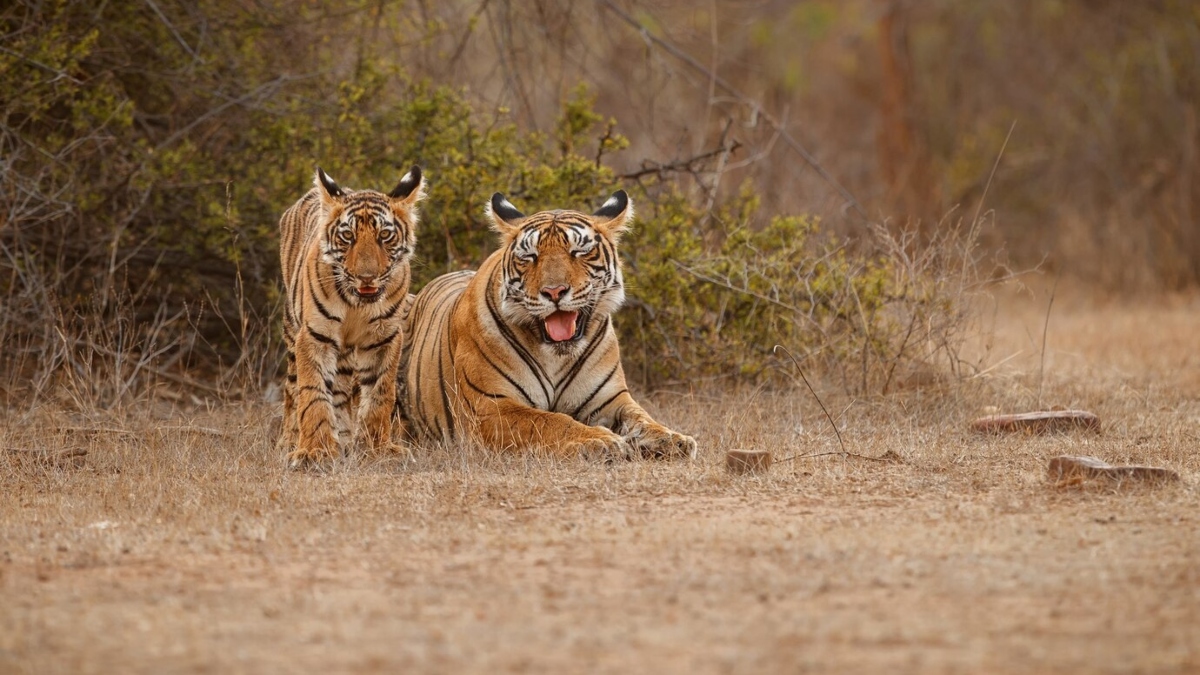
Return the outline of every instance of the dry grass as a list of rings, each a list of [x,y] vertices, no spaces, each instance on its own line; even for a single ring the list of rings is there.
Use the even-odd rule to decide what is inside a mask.
[[[1000,301],[989,361],[1001,365],[950,390],[908,390],[889,398],[851,401],[823,392],[852,453],[901,455],[899,464],[824,456],[777,464],[767,476],[733,477],[723,470],[723,451],[736,447],[767,448],[780,455],[836,451],[837,441],[807,392],[663,393],[651,399],[652,413],[701,440],[702,453],[695,463],[600,465],[507,458],[444,449],[420,451],[412,461],[349,462],[324,477],[285,472],[268,439],[269,406],[157,413],[150,406],[108,417],[48,411],[9,415],[0,432],[0,569],[0,672],[630,672],[768,672],[814,670],[885,672],[1176,672],[1200,669],[1200,459],[1195,451],[1200,417],[1200,311],[1195,297],[1117,306],[1060,291],[1051,318],[1044,378],[1038,376],[1046,295]],[[988,438],[967,434],[965,425],[984,405],[1023,410],[1036,404],[1041,379],[1044,403],[1092,409],[1106,422],[1104,435]],[[1043,476],[1048,458],[1064,453],[1167,466],[1183,474],[1182,485],[1160,488],[1052,487]],[[84,466],[48,466],[22,451],[86,447]]]

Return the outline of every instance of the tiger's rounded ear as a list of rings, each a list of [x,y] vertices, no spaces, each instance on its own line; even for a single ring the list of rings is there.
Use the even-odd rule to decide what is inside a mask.
[[[411,207],[425,196],[425,184],[421,168],[417,165],[413,165],[409,171],[402,177],[397,185],[388,195],[392,200],[399,202],[399,206]]]
[[[314,184],[318,189],[323,204],[330,205],[345,194],[342,188],[338,186],[336,182],[318,166],[314,178]]]
[[[618,238],[620,234],[627,230],[634,217],[634,209],[631,201],[624,190],[618,190],[609,197],[604,203],[593,215],[595,228],[600,232],[614,238]]]
[[[521,228],[521,222],[526,216],[515,207],[502,193],[496,192],[492,197],[485,212],[492,222],[492,228],[507,239],[515,234]]]

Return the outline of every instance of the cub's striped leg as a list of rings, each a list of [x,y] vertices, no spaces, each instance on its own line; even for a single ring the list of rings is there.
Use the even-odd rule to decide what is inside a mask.
[[[397,325],[394,332],[383,336],[376,342],[357,348],[358,366],[357,370],[358,382],[361,388],[361,399],[357,412],[358,430],[372,450],[377,452],[392,450],[393,416],[397,399],[397,377],[403,342],[403,333]]]
[[[295,338],[296,374],[296,417],[299,429],[297,447],[288,455],[290,467],[297,468],[310,464],[321,464],[337,457],[339,453],[338,439],[340,428],[334,408],[336,370],[338,347],[336,340],[307,328]]]
[[[357,409],[360,398],[360,387],[356,380],[355,360],[352,353],[340,348],[336,356],[336,366],[331,393],[331,399],[336,423],[336,427],[340,448],[347,448],[353,439],[353,413]]]
[[[286,348],[287,366],[287,373],[283,389],[284,409],[279,439],[276,448],[290,454],[295,449],[298,438],[299,432],[296,410],[297,381],[294,342],[290,329],[285,325],[284,333]]]
[[[678,433],[656,422],[626,391],[613,400],[609,405],[614,422],[611,427],[625,439],[635,453],[645,458],[695,458],[697,447],[696,441],[692,437]],[[602,409],[596,413],[605,414]]]
[[[609,429],[583,424],[562,413],[539,410],[506,398],[484,397],[473,402],[477,436],[488,447],[509,450],[535,449],[559,456],[582,456],[586,458],[610,458],[629,459],[630,448],[623,438]]]

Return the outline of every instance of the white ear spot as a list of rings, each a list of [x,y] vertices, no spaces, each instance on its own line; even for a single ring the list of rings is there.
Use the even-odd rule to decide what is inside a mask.
[[[415,200],[420,200],[424,195],[422,173],[419,165],[414,165],[400,180],[396,186],[388,195],[391,199],[406,199],[413,195],[414,190],[422,189],[415,197]]]
[[[621,215],[628,210],[630,203],[627,193],[623,190],[618,190],[592,215],[596,217],[607,219],[613,219]]]

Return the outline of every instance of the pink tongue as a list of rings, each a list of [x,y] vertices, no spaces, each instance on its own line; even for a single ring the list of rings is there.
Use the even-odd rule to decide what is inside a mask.
[[[550,315],[545,320],[545,327],[548,335],[554,341],[565,341],[570,339],[574,336],[576,329],[576,320],[579,312],[556,311]]]

